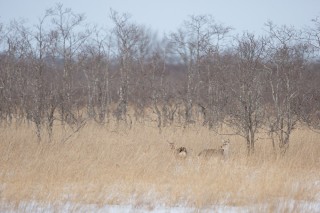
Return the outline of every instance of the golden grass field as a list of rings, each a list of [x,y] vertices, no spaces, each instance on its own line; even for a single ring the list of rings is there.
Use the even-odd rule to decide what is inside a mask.
[[[55,126],[53,142],[49,143],[45,140],[38,143],[33,127],[25,125],[1,127],[0,132],[0,192],[1,202],[10,203],[13,207],[21,202],[35,201],[39,203],[62,202],[103,205],[114,205],[131,204],[138,207],[145,206],[151,209],[160,204],[166,206],[174,206],[181,205],[200,209],[216,205],[244,206],[268,203],[267,211],[272,212],[277,207],[279,200],[287,200],[320,202],[320,135],[309,130],[299,129],[293,133],[289,150],[285,157],[276,157],[273,153],[270,139],[260,139],[256,144],[256,153],[250,157],[246,156],[246,145],[244,139],[238,136],[228,135],[218,135],[204,127],[196,126],[185,128],[173,126],[162,130],[162,134],[151,124],[136,124],[130,129],[123,126],[100,126],[93,123],[89,123],[62,144],[61,140],[70,132],[63,131],[59,126]],[[214,159],[207,161],[198,159],[197,155],[203,148],[214,148],[221,145],[221,139],[230,139],[230,156],[226,161]],[[174,142],[179,146],[184,146],[190,151],[186,160],[175,159],[166,141]],[[222,128],[218,131],[222,134],[230,133],[227,128]]]

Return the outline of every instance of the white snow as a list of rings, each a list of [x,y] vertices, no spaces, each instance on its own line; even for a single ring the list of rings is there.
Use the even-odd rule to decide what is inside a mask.
[[[131,205],[110,205],[100,206],[92,204],[79,204],[67,202],[68,203],[57,203],[43,204],[35,202],[21,202],[18,206],[14,207],[4,202],[1,202],[0,207],[0,212],[8,213],[23,212],[44,213],[59,212],[63,213],[72,212],[93,212],[102,213],[106,212],[113,213],[151,212],[158,213],[171,213],[206,212],[228,213],[263,212],[269,212],[272,205],[272,211],[277,212],[316,212],[320,212],[320,202],[301,201],[291,200],[279,200],[279,203],[275,203],[271,204],[267,203],[263,204],[256,204],[248,206],[239,206],[217,205],[206,208],[199,209],[195,208],[182,206],[168,207],[164,206],[148,207],[138,207]]]

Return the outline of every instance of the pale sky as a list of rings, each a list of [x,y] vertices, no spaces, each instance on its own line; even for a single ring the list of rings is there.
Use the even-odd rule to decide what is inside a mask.
[[[58,1],[54,0],[0,0],[0,22],[6,23],[15,18],[24,18],[33,23],[44,14],[46,9],[52,7],[58,2],[62,3],[65,7],[70,8],[76,13],[85,13],[88,23],[94,23],[103,26],[110,26],[110,22],[108,19],[109,13],[111,8],[119,12],[129,12],[132,16],[132,20],[140,24],[143,24],[162,34],[164,32],[168,33],[177,29],[181,24],[190,15],[210,14],[219,22],[232,27],[238,32],[246,30],[250,32],[261,33],[265,22],[270,20],[279,25],[283,24],[296,26],[300,28],[306,25],[311,25],[311,19],[320,16],[320,0],[159,0],[157,1],[147,0],[62,0]]]

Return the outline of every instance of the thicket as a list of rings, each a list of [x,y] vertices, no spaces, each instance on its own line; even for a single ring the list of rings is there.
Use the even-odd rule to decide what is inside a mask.
[[[279,26],[271,22],[265,24],[265,35],[259,35],[247,32],[235,35],[232,27],[220,24],[210,15],[189,16],[176,31],[160,38],[150,29],[135,23],[128,14],[122,14],[111,10],[106,29],[88,25],[83,14],[77,14],[58,3],[54,8],[48,9],[35,26],[15,20],[8,24],[0,23],[0,121],[7,125],[13,122],[27,122],[34,125],[39,142],[44,133],[52,137],[54,124],[67,125],[77,131],[89,120],[93,120],[102,125],[108,125],[111,119],[130,125],[134,122],[155,121],[159,129],[178,123],[186,127],[195,123],[206,126],[213,130],[223,123],[232,127],[235,133],[246,138],[248,155],[253,154],[258,132],[267,132],[272,140],[274,147],[279,146],[282,154],[288,150],[291,132],[300,124],[305,124],[317,131],[320,127],[320,69],[319,57],[320,43],[320,18],[316,17],[303,30],[288,26]]]

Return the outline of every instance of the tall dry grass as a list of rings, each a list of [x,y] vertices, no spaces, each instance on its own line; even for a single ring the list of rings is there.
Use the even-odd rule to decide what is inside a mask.
[[[57,126],[54,131],[54,137],[52,143],[44,142],[38,143],[32,127],[25,125],[14,127],[2,127],[0,131],[0,194],[2,202],[15,203],[22,201],[53,202],[59,201],[63,202],[92,203],[100,205],[111,204],[132,204],[138,206],[152,206],[160,204],[169,206],[182,205],[202,208],[217,204],[242,206],[260,203],[271,203],[268,210],[272,211],[280,200],[291,200],[320,201],[320,136],[310,131],[301,129],[293,132],[290,148],[285,157],[275,157],[270,140],[262,139],[257,142],[255,154],[248,158],[246,154],[246,148],[244,140],[238,136],[224,135],[218,135],[204,127],[196,126],[185,129],[178,127],[172,127],[165,129],[161,133],[150,124],[136,124],[130,129],[121,126],[115,127],[104,127],[93,124],[87,124],[83,129],[75,134],[62,144],[61,140],[69,133]],[[231,143],[229,159],[205,161],[197,158],[197,154],[204,148],[214,148],[221,145],[221,139],[229,138]],[[187,160],[178,160],[173,156],[167,141],[174,142],[179,146],[185,146],[190,151]],[[227,128],[221,128],[220,132],[225,133],[229,132]]]

